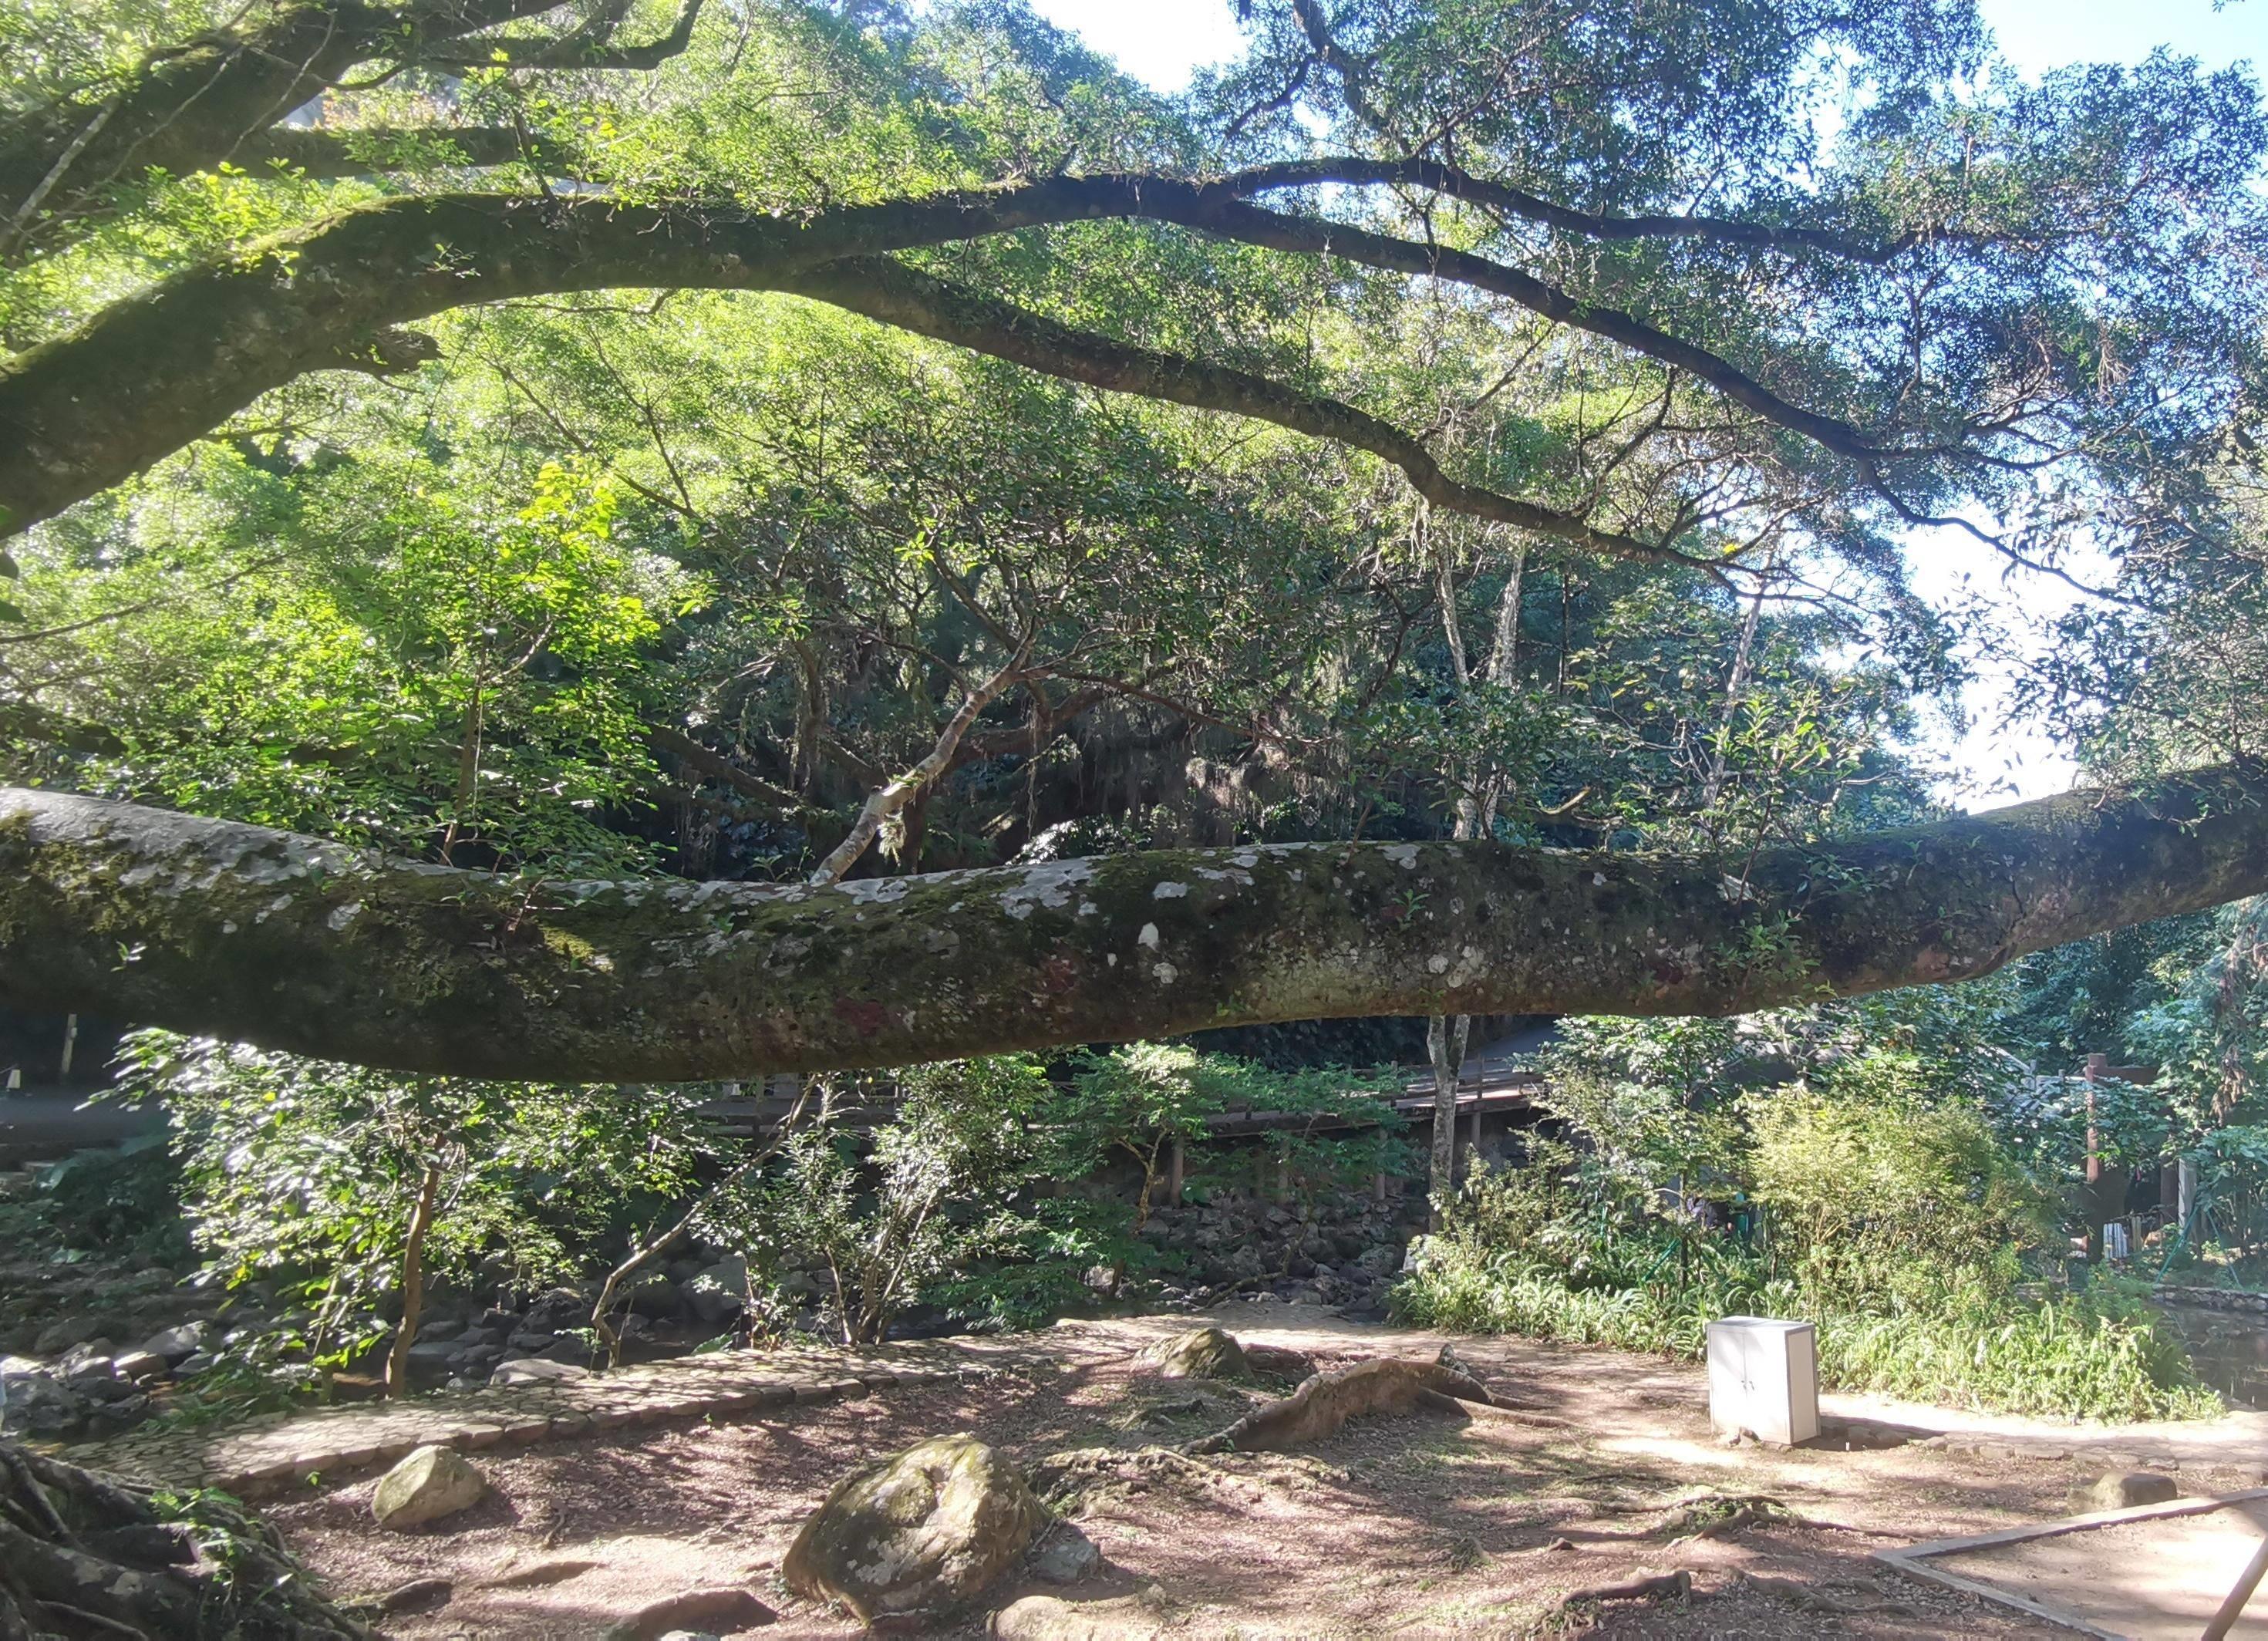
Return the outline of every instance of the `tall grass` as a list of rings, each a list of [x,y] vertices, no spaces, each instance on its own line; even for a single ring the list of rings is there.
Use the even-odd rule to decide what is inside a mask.
[[[1484,1247],[1469,1236],[1435,1238],[1394,1296],[1398,1314],[1422,1326],[1606,1346],[1696,1361],[1703,1356],[1707,1322],[1726,1314],[1753,1314],[1812,1321],[1817,1325],[1822,1386],[1978,1409],[2111,1422],[2211,1417],[2222,1409],[2217,1395],[2198,1383],[2183,1346],[2138,1297],[2108,1285],[2069,1296],[2021,1300],[2004,1284],[1955,1271],[1918,1284],[1911,1268],[1899,1273],[1900,1297],[1878,1306],[1769,1276],[1760,1260],[1712,1257],[1682,1279],[1598,1286],[1555,1263]]]
[[[1506,1333],[1700,1361],[1710,1322],[1731,1314],[1804,1319],[1819,1326],[1819,1380],[1827,1389],[1855,1389],[1931,1403],[2066,1419],[2207,1419],[2220,1411],[2220,1399],[2199,1382],[2181,1344],[2139,1300],[2110,1289],[2025,1301],[1994,1287],[1948,1276],[1933,1299],[1874,1310],[1753,1270],[1735,1277],[1718,1269],[1688,1281],[1629,1287],[1580,1287],[1556,1267],[1487,1254],[1463,1239],[1430,1243],[1425,1259],[1395,1291],[1395,1309],[1410,1322],[1466,1333]]]

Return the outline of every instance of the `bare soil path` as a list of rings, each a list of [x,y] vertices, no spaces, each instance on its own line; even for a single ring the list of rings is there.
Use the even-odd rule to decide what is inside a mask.
[[[2068,1633],[1888,1572],[1867,1558],[1882,1545],[1977,1533],[2068,1513],[2072,1483],[2147,1460],[2198,1494],[2257,1484],[2268,1445],[2257,1417],[2194,1425],[2089,1430],[1831,1397],[1827,1411],[1859,1450],[1726,1447],[1711,1436],[1699,1369],[1616,1353],[1459,1336],[1454,1351],[1518,1408],[1506,1414],[1362,1421],[1306,1453],[1135,1463],[1083,1497],[1078,1519],[1108,1558],[1101,1578],[1071,1589],[1004,1585],[986,1608],[1039,1591],[1084,1602],[1156,1586],[1164,1597],[1156,1632],[1174,1636],[2031,1637]],[[787,1598],[773,1576],[797,1526],[847,1466],[939,1431],[970,1430],[1025,1463],[1071,1448],[1173,1447],[1239,1415],[1248,1392],[1155,1380],[1136,1360],[1141,1346],[1191,1323],[1179,1316],[1066,1323],[998,1353],[986,1377],[854,1390],[836,1402],[768,1405],[640,1430],[599,1430],[480,1453],[497,1491],[470,1512],[409,1535],[377,1532],[367,1513],[371,1482],[300,1489],[271,1508],[296,1547],[344,1593],[374,1593],[427,1577],[450,1580],[449,1600],[387,1621],[405,1641],[463,1637],[589,1639],[630,1610],[686,1589],[740,1584],[781,1612],[771,1637],[848,1637],[856,1625]],[[1307,1350],[1327,1366],[1378,1355],[1432,1355],[1445,1338],[1279,1305],[1226,1306],[1211,1317],[1247,1340]],[[1554,1613],[1568,1591],[1680,1568],[1692,1575],[1690,1597]],[[1691,1537],[1734,1498],[1763,1494],[1788,1513],[1715,1537]],[[939,1634],[982,1634],[985,1610]]]

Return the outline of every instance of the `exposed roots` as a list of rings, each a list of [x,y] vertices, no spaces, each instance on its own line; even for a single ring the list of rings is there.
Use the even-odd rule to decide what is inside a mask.
[[[1916,1615],[1915,1608],[1892,1601],[1852,1601],[1831,1596],[1797,1581],[1740,1571],[1734,1575],[1739,1581],[1761,1593],[1770,1595],[1808,1613],[1835,1616],[1870,1615],[1910,1618]]]
[[[11,1443],[0,1442],[0,1641],[83,1641],[117,1637],[162,1641],[369,1641],[372,1632],[316,1593],[273,1528],[222,1494],[173,1494],[89,1471]]]
[[[1436,1362],[1381,1359],[1311,1377],[1289,1396],[1264,1406],[1211,1436],[1189,1445],[1188,1453],[1283,1451],[1329,1438],[1351,1418],[1367,1416],[1401,1417],[1420,1410],[1456,1411],[1462,1403],[1493,1407],[1493,1394],[1469,1375]]]
[[[1806,1519],[1775,1498],[1761,1495],[1711,1494],[1683,1503],[1673,1510],[1659,1529],[1671,1534],[1676,1542],[1690,1539],[1714,1539],[1730,1536],[1749,1527],[1773,1524],[1795,1526],[1808,1525]]]
[[[1640,1601],[1668,1598],[1682,1599],[1691,1593],[1691,1572],[1682,1569],[1668,1573],[1639,1575],[1570,1591],[1559,1598],[1552,1610],[1561,1614],[1579,1606],[1616,1601]]]

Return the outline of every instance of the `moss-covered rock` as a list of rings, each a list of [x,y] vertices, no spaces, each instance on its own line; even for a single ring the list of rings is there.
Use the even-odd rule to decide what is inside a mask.
[[[966,1433],[936,1438],[859,1468],[838,1482],[795,1538],[781,1567],[790,1589],[808,1599],[838,1601],[865,1623],[888,1615],[947,1609],[972,1599],[1020,1557],[1047,1520],[1047,1512],[1014,1468],[993,1449]]]
[[[1240,1342],[1219,1328],[1208,1326],[1187,1331],[1150,1349],[1147,1359],[1160,1377],[1169,1379],[1216,1379],[1245,1377],[1249,1370],[1247,1356]]]
[[[380,1527],[402,1531],[460,1512],[480,1501],[489,1490],[488,1480],[474,1465],[449,1447],[431,1445],[416,1449],[380,1479],[372,1498],[372,1512]]]

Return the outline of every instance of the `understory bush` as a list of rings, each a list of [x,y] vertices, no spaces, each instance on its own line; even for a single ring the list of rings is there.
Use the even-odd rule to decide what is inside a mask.
[[[1734,1022],[1576,1023],[1553,1064],[1549,1104],[1560,1137],[1538,1139],[1514,1165],[1475,1169],[1395,1297],[1401,1314],[1423,1324],[1699,1358],[1711,1320],[1742,1313],[1815,1321],[1823,1387],[2034,1415],[2113,1421],[2207,1416],[2220,1406],[2137,1284],[2106,1276],[2069,1292],[2044,1280],[2062,1262],[2056,1191],[2023,1163],[1998,1122],[1968,1043],[1942,1020],[1915,1022],[1887,1005],[1858,1006]]]
[[[1871,1312],[1769,1274],[1761,1258],[1700,1279],[1631,1288],[1580,1287],[1564,1269],[1492,1252],[1469,1235],[1454,1232],[1426,1242],[1418,1267],[1395,1293],[1397,1313],[1411,1323],[1459,1331],[1507,1334],[1700,1360],[1709,1321],[1728,1314],[1763,1314],[1816,1323],[1822,1387],[2013,1413],[2113,1422],[2211,1417],[2220,1404],[2195,1378],[2183,1348],[2139,1299],[2108,1285],[2026,1301],[1948,1278],[1936,1302]]]

